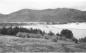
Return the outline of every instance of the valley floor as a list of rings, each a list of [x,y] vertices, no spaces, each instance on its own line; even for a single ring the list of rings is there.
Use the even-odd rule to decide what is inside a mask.
[[[22,38],[10,36],[0,36],[0,53],[5,52],[86,52],[86,43],[74,44],[76,43],[62,40],[58,40],[57,42],[53,42],[49,40],[44,39],[30,38]]]

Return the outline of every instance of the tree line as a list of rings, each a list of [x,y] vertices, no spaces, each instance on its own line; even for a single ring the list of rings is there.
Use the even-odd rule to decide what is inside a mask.
[[[39,29],[35,29],[31,28],[29,29],[21,27],[15,26],[16,27],[9,26],[11,27],[5,27],[7,26],[3,27],[0,29],[0,34],[7,35],[14,35],[14,36],[19,32],[24,32],[28,33],[41,34],[42,35],[47,34],[46,32]],[[73,34],[71,30],[65,29],[63,29],[59,35],[59,33],[55,34],[58,36],[60,35],[61,36],[65,36],[65,37],[70,39],[73,38]],[[52,36],[55,35],[51,30],[48,34],[48,35]]]
[[[16,27],[18,26],[14,27],[10,26],[11,27],[6,28],[8,27],[4,27],[0,29],[0,34],[7,35],[14,35],[15,36],[18,32],[22,32],[31,33],[37,34],[38,33],[43,35],[44,33],[45,35],[45,32],[39,29],[31,29],[33,28],[28,29],[20,27]]]

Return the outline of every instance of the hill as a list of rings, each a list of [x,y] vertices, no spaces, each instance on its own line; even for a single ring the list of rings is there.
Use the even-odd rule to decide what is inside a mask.
[[[1,14],[0,15],[0,22],[57,22],[61,23],[70,22],[86,22],[86,12],[84,11],[82,11],[74,9],[63,8],[60,8],[56,9],[51,9],[39,10],[25,9],[20,10],[12,13],[10,14],[5,15]]]

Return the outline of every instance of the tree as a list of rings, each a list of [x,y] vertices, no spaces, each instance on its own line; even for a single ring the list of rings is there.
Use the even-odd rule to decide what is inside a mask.
[[[19,31],[19,27],[15,26],[16,27],[12,28],[12,35],[16,35]]]
[[[2,34],[6,35],[7,33],[7,29],[4,25],[0,32]]]
[[[70,39],[73,38],[73,34],[71,30],[65,29],[64,28],[61,32],[61,36],[63,36]]]
[[[82,38],[80,38],[79,41],[82,42],[86,42],[86,37]]]
[[[72,38],[72,42],[73,41],[76,43],[80,42],[77,40],[79,39],[73,38]]]
[[[7,27],[7,35],[12,35],[12,27],[11,25],[8,29]]]
[[[53,36],[54,34],[54,33],[50,31],[48,34],[48,35]]]
[[[60,36],[60,34],[58,33],[56,33],[56,36]]]

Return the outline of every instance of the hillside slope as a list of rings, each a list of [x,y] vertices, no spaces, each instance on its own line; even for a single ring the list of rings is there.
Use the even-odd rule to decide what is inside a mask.
[[[82,11],[74,9],[63,8],[59,8],[57,9],[52,9],[38,10],[24,9],[17,11],[7,15],[1,15],[0,18],[1,21],[0,22],[42,22],[40,21],[49,22],[57,22],[61,23],[68,22],[85,22],[86,20],[86,12],[84,11]]]

